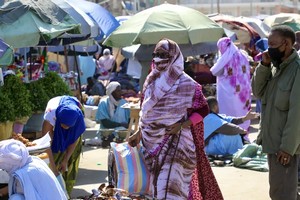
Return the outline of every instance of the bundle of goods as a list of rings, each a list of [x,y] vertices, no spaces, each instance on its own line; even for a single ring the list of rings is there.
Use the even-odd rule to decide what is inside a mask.
[[[107,183],[103,183],[97,188],[99,189],[93,189],[91,195],[84,197],[79,197],[75,199],[77,200],[79,199],[84,200],[148,200],[152,199],[152,198],[141,195],[131,195],[125,190],[119,188],[115,188],[114,186]]]
[[[13,133],[12,136],[12,138],[21,142],[27,147],[36,146],[36,143],[32,142],[29,141],[29,140],[22,136],[22,134],[18,133]]]

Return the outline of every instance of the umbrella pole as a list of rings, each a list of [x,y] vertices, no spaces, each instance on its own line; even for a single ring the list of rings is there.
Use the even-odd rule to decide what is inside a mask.
[[[24,55],[23,66],[25,70],[25,82],[28,83],[29,82],[28,73],[28,69],[27,62],[28,62],[27,58],[28,60],[27,55],[27,48],[25,47],[23,48],[24,52]]]
[[[80,101],[83,105],[83,99],[81,89],[81,84],[80,73],[82,72],[80,72],[77,60],[77,57],[75,49],[75,45],[71,45],[73,46],[74,56],[75,61],[75,65],[78,75],[78,83],[79,87],[78,89],[80,97]]]
[[[64,54],[66,67],[66,71],[69,72],[68,59],[67,55],[68,57],[66,45],[64,45]]]
[[[29,52],[30,65],[28,66],[30,67],[29,72],[29,80],[32,80],[32,61],[33,63],[32,58],[32,49],[34,48],[30,47]]]

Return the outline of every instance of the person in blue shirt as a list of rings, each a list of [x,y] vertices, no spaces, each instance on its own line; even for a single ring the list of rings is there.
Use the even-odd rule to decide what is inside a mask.
[[[210,110],[210,112],[204,119],[204,131],[205,147],[205,151],[207,155],[213,155],[211,156],[219,155],[224,156],[231,155],[237,152],[237,150],[243,148],[243,143],[241,135],[247,134],[247,130],[244,129],[237,125],[239,125],[248,120],[252,119],[257,118],[257,114],[249,111],[245,116],[239,117],[226,116],[225,114],[219,114],[219,110],[217,98],[211,96],[207,98],[207,102]]]
[[[100,125],[100,129],[109,129],[114,128],[112,129],[120,128],[127,129],[129,124],[130,116],[130,110],[122,107],[127,102],[126,100],[122,98],[122,92],[120,83],[115,81],[111,81],[106,88],[106,96],[102,98],[101,99],[99,103],[98,108],[96,115],[96,121],[101,124]]]

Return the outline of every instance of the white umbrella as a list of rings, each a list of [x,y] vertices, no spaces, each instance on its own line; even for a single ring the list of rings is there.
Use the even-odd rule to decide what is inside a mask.
[[[253,18],[241,16],[236,18],[238,21],[240,20],[247,23],[248,24],[255,30],[257,31],[257,33],[261,36],[259,37],[266,38],[268,36],[271,29],[270,26],[269,26],[264,22],[256,18]]]
[[[71,2],[67,0],[50,0],[62,9],[72,17],[76,21],[81,24],[81,34],[65,34],[59,38],[64,38],[73,37],[71,38],[78,37],[89,37],[93,38],[99,35],[99,28],[97,24],[82,10],[73,2]]]

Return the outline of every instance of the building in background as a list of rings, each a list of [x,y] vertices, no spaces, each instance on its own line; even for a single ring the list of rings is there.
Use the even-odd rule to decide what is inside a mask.
[[[154,6],[159,5],[165,2],[181,5],[189,7],[196,9],[205,14],[219,13],[224,14],[236,16],[260,16],[271,15],[276,14],[281,12],[296,13],[300,13],[300,0],[89,0],[98,3],[102,6],[107,8],[110,11],[116,16],[125,15],[131,15],[135,13],[150,7]]]
[[[298,13],[300,9],[300,0],[178,0],[178,4],[184,5],[196,9],[205,14],[216,13],[220,13],[235,16],[256,16],[271,15],[276,14],[281,12]]]

